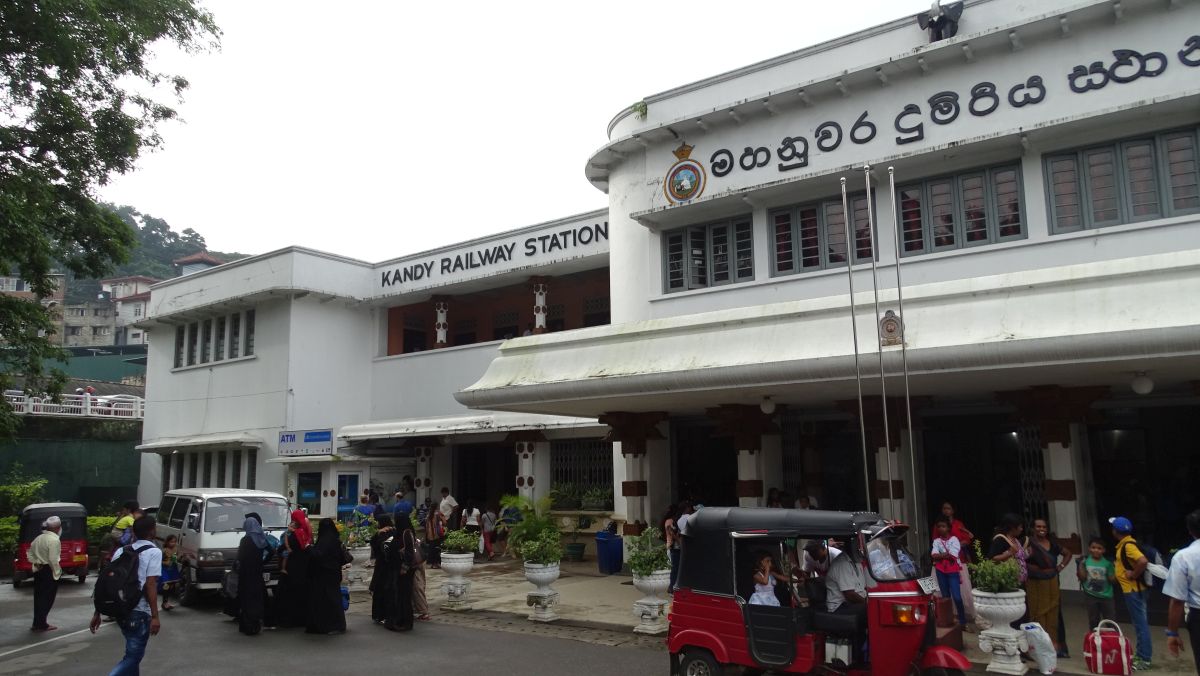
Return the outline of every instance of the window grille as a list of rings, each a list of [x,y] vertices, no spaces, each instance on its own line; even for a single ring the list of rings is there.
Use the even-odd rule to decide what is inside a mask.
[[[664,285],[667,292],[708,287],[753,279],[753,237],[751,220],[748,215],[726,221],[704,225],[692,226],[664,233]]]
[[[1062,233],[1200,212],[1200,176],[1196,160],[1197,136],[1195,128],[1119,141],[1095,147],[1049,155],[1045,162],[1048,179],[1048,197],[1054,233]]]
[[[1035,518],[1048,519],[1048,506],[1044,491],[1045,487],[1044,458],[1039,429],[1035,426],[1022,426],[1018,431],[1018,464],[1020,475],[1023,514],[1026,523],[1031,523]]]
[[[613,450],[612,443],[601,440],[563,440],[551,442],[551,466],[553,483],[558,484],[568,483],[585,490],[589,488],[599,488],[610,489],[613,485]]]

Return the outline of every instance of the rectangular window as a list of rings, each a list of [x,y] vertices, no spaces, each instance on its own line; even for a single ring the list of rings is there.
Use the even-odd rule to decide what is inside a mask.
[[[236,313],[230,316],[229,355],[229,359],[234,359],[239,357],[241,353],[241,313]]]
[[[1148,138],[1136,138],[1051,156],[1046,159],[1053,233],[1070,232],[1086,228],[1097,228],[1200,212],[1200,184],[1196,156],[1197,140],[1196,129],[1161,134]]]
[[[245,314],[245,356],[252,356],[255,352],[255,309],[248,309]]]
[[[155,515],[156,522],[160,525],[168,525],[169,519],[176,501],[176,498],[172,496],[164,496],[162,499]],[[164,456],[164,470],[169,467],[169,461],[172,456]],[[164,493],[171,489],[167,485],[163,490]],[[169,472],[164,471],[164,476],[169,477]]]
[[[142,307],[139,303],[134,305],[133,316],[138,317],[142,316]]]
[[[896,190],[900,213],[902,240],[902,255],[907,256],[999,242],[1023,237],[1025,233],[1021,196],[1021,182],[1019,169],[1011,165],[973,171],[956,176],[928,179],[919,184],[903,186]]]
[[[246,452],[247,459],[246,488],[253,490],[256,488],[256,479],[257,469],[256,465],[257,459],[257,449],[250,448]]]
[[[606,325],[610,323],[610,297],[596,297],[594,298],[585,298],[583,305],[583,326],[588,327]]]
[[[213,323],[211,319],[206,319],[201,322],[201,326],[200,333],[201,337],[200,354],[200,363],[208,363],[211,359],[211,343]]]
[[[204,456],[202,480],[202,487],[208,487],[214,485],[212,479],[213,457],[213,453],[205,453]]]
[[[162,462],[160,486],[160,492],[165,493],[171,489],[171,473],[174,455],[163,455]],[[167,503],[167,499],[164,499],[164,503],[158,512],[159,523],[163,523],[167,513],[169,513],[170,506]],[[173,501],[173,497],[168,500]]]
[[[181,489],[183,486],[184,464],[184,457],[182,456],[176,455],[173,465],[173,489]]]
[[[188,348],[187,365],[191,366],[197,364],[197,359],[199,347],[199,324],[195,322],[188,325]]]
[[[521,335],[518,325],[519,319],[519,313],[515,310],[506,311],[498,313],[493,316],[493,335],[492,340],[505,340]]]
[[[198,485],[199,453],[191,453],[187,455],[189,460],[188,483],[188,488],[196,488]]]
[[[696,289],[754,279],[752,226],[750,218],[746,217],[707,225],[693,226],[664,233],[664,285],[667,292]],[[776,262],[787,258],[791,253],[780,253],[781,242],[776,239]],[[791,243],[782,243],[787,248]]]
[[[477,342],[477,320],[474,319],[456,320],[453,338],[453,345],[469,345]]]
[[[1166,165],[1166,175],[1170,190],[1170,207],[1176,213],[1185,213],[1200,209],[1200,177],[1198,173],[1196,138],[1192,133],[1166,135],[1162,141]]]
[[[777,273],[795,272],[795,252],[792,228],[791,212],[775,213],[772,218],[774,232],[775,250],[775,269]]]
[[[227,451],[221,451],[217,453],[217,465],[215,481],[215,486],[219,488],[224,488],[226,483],[227,465]]]
[[[224,315],[216,319],[213,355],[213,361],[222,361],[225,357],[227,319]]]
[[[175,335],[174,368],[179,368],[183,366],[184,360],[186,337],[186,331],[185,326],[176,326]]]
[[[240,449],[232,450],[232,467],[230,487],[233,488],[241,488],[242,455],[242,451]]]
[[[102,335],[102,330],[104,327],[93,326],[92,329],[92,336],[95,337]]]
[[[191,503],[191,499],[184,497],[180,497],[175,502],[171,511],[168,523],[172,528],[182,528],[185,522]]]
[[[551,442],[550,456],[551,474],[554,484],[569,484],[581,490],[596,489],[611,492],[613,485],[612,443],[599,440],[561,440]]]

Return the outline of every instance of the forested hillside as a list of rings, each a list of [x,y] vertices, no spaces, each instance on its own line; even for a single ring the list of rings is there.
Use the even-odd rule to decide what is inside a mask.
[[[174,277],[177,272],[171,261],[197,252],[206,251],[219,260],[227,262],[248,256],[240,253],[225,253],[208,250],[204,237],[192,228],[186,228],[179,232],[174,231],[166,220],[142,213],[133,207],[125,205],[110,207],[135,231],[137,243],[131,250],[130,261],[117,267],[107,278],[131,275],[142,275],[163,279]],[[100,289],[99,280],[68,278],[67,303],[79,303],[95,298]]]

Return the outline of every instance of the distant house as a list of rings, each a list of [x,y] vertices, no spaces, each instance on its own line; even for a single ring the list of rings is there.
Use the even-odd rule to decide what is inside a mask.
[[[58,273],[50,273],[56,289],[51,295],[40,298],[32,291],[30,283],[17,275],[0,276],[0,295],[12,296],[32,300],[39,300],[49,311],[58,335],[52,340],[56,344],[63,344],[63,304],[66,288],[66,280],[65,275]]]
[[[101,281],[101,289],[111,294],[115,317],[114,330],[114,340],[109,343],[118,345],[143,344],[148,343],[148,336],[144,330],[130,326],[145,317],[150,295],[149,291],[151,286],[161,280],[145,276],[128,276]]]
[[[113,302],[109,298],[108,294],[102,293],[98,299],[83,303],[66,305],[63,314],[62,344],[66,347],[80,347],[109,346],[114,344],[114,332],[115,322]]]
[[[180,270],[180,276],[184,276],[212,268],[223,264],[223,262],[206,252],[199,252],[173,261],[174,265],[179,266]]]

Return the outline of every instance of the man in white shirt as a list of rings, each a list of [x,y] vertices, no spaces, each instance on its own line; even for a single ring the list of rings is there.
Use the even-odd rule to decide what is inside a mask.
[[[866,583],[865,574],[860,564],[852,559],[848,553],[844,552],[834,558],[825,579],[827,594],[827,611],[842,614],[866,614]]]
[[[1174,555],[1163,590],[1164,595],[1170,598],[1167,625],[1168,651],[1177,658],[1183,650],[1183,642],[1178,630],[1184,623],[1185,608],[1188,616],[1186,622],[1197,673],[1200,673],[1200,510],[1195,510],[1186,517],[1186,524],[1193,541],[1189,546],[1179,551]]]
[[[34,616],[31,631],[38,632],[54,631],[57,627],[48,624],[47,617],[55,601],[58,583],[62,571],[60,566],[61,550],[60,534],[61,530],[61,519],[57,516],[51,516],[43,523],[43,532],[34,539],[27,553],[28,559],[34,571]]]
[[[453,516],[458,504],[454,497],[450,493],[448,487],[442,487],[441,492],[442,498],[439,504],[439,510],[446,519],[447,524],[452,524],[449,528],[454,529],[459,525],[453,523]]]
[[[143,592],[141,599],[127,618],[117,619],[126,643],[124,658],[111,673],[115,674],[138,673],[138,666],[144,656],[150,636],[158,634],[160,627],[157,594],[157,585],[162,565],[162,551],[153,543],[156,533],[156,522],[153,516],[141,516],[133,523],[134,540],[128,547],[132,550],[129,555],[138,557],[138,580]],[[95,611],[89,628],[94,635],[101,624],[101,615]],[[125,555],[126,547],[114,551],[112,562]]]
[[[842,553],[840,549],[830,545],[827,541],[813,540],[804,545],[802,569],[809,577],[823,577],[827,575],[834,560]]]

